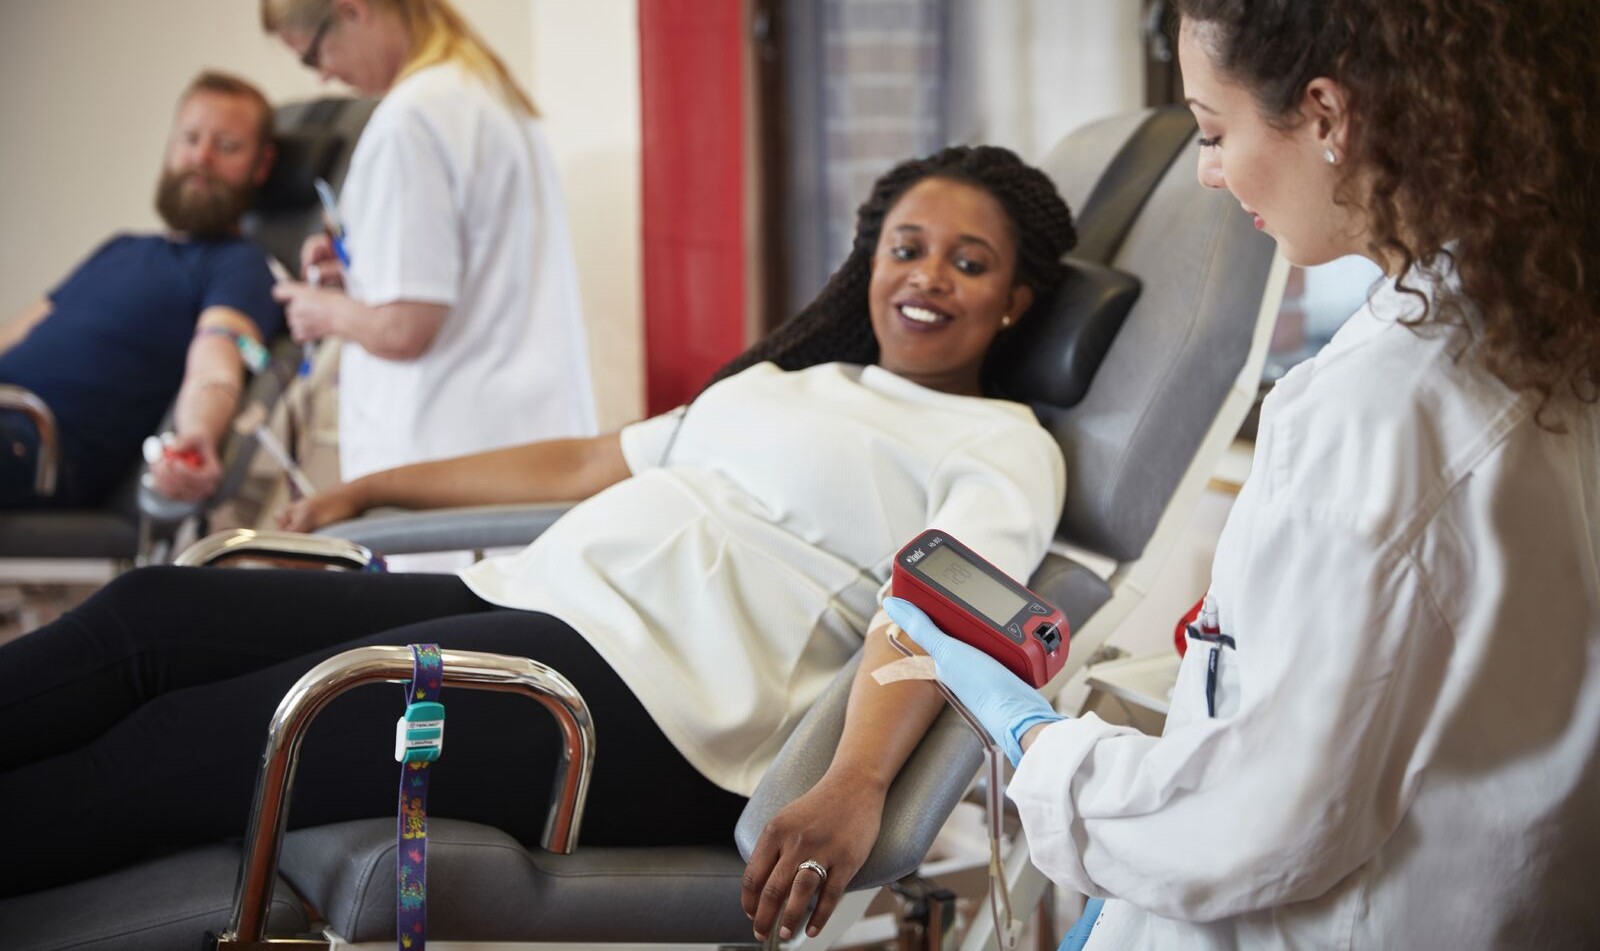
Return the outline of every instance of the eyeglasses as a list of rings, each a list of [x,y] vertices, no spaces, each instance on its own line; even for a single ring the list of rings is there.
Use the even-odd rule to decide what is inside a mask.
[[[310,43],[300,61],[308,69],[316,70],[320,68],[320,50],[323,40],[334,22],[335,15],[331,10],[328,15],[323,18],[313,35]]]

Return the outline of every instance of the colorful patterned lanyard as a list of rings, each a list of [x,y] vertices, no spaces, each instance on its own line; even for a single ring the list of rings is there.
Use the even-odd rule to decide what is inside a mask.
[[[436,643],[410,646],[414,657],[413,679],[406,684],[408,706],[396,726],[395,760],[402,762],[397,827],[397,946],[404,951],[422,951],[426,946],[426,810],[429,768],[441,753],[445,710],[438,700],[442,684],[442,661],[440,649]]]

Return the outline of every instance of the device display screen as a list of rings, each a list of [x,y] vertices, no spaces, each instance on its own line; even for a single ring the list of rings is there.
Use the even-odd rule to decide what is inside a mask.
[[[914,567],[926,576],[940,583],[953,594],[980,612],[998,627],[1002,627],[1027,604],[1027,599],[1015,593],[963,558],[950,547],[938,547]]]

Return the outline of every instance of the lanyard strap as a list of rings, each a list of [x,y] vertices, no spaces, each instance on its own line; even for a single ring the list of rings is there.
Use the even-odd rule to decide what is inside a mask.
[[[442,661],[440,649],[435,643],[411,646],[414,660],[413,679],[406,684],[408,706],[397,724],[395,757],[402,762],[397,823],[397,947],[406,951],[422,951],[426,946],[426,806],[430,766],[441,754],[445,707],[438,701],[442,684]]]

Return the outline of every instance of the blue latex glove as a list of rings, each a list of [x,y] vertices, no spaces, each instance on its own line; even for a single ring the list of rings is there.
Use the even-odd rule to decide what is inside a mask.
[[[1020,742],[1026,732],[1037,724],[1068,719],[1055,711],[1037,691],[987,654],[945,634],[917,607],[904,599],[888,598],[882,604],[887,615],[934,659],[939,680],[967,707],[1002,748],[1014,766],[1019,763],[1023,753]]]

